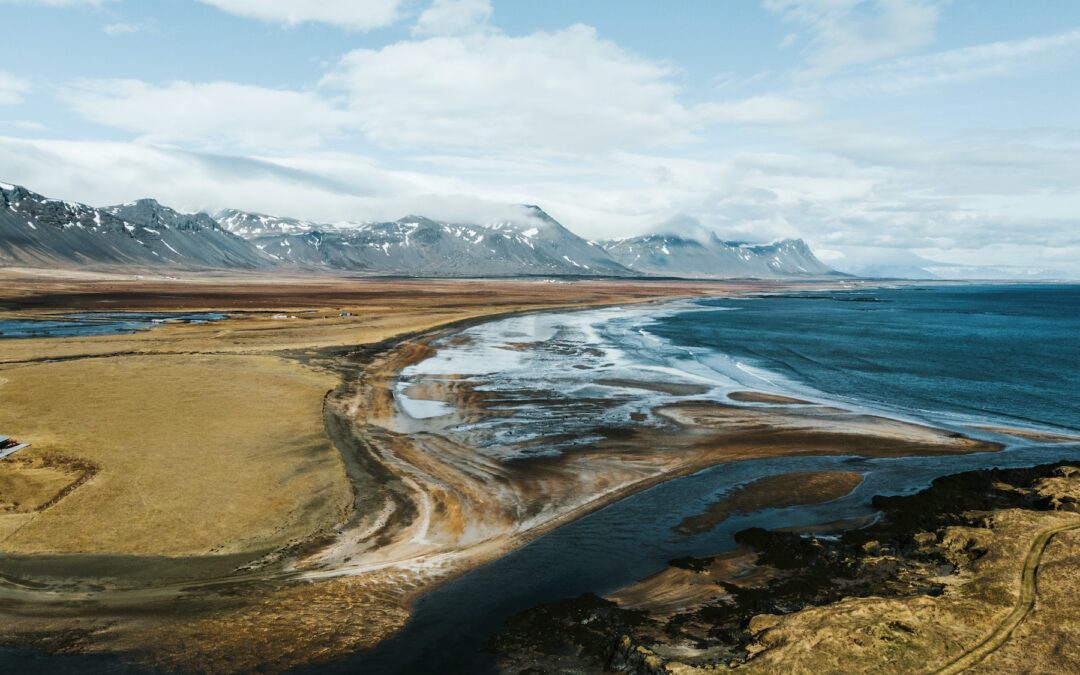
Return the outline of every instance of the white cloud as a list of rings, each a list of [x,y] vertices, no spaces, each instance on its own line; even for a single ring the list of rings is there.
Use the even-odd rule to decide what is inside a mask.
[[[40,132],[48,129],[48,127],[42,123],[30,120],[16,120],[11,122],[6,122],[6,124],[10,124],[16,128],[28,131]]]
[[[102,31],[108,35],[113,36],[118,36],[129,35],[139,33],[155,33],[159,32],[158,24],[153,21],[145,21],[141,22],[119,22],[107,24],[102,27]]]
[[[433,0],[432,4],[420,15],[413,29],[413,35],[430,36],[438,36],[468,34],[486,28],[492,15],[492,8],[490,0]]]
[[[267,150],[318,146],[339,132],[346,119],[344,114],[313,93],[264,88],[227,82],[193,83],[180,81],[158,86],[135,80],[91,80],[75,82],[64,90],[62,97],[81,115],[100,124],[133,132],[152,142],[185,142],[201,147]]]
[[[1050,169],[1063,173],[1059,192],[1039,188],[1036,171],[1021,182],[1007,166],[992,171],[962,157],[938,168],[872,165],[828,153],[751,152],[711,161],[619,152],[600,158],[537,163],[523,174],[497,159],[488,164],[475,159],[460,173],[452,158],[426,172],[403,171],[354,154],[314,153],[261,158],[191,152],[145,144],[0,138],[0,178],[53,196],[105,205],[149,195],[185,210],[234,207],[324,221],[394,219],[411,212],[452,220],[490,220],[508,212],[509,204],[538,203],[581,235],[594,238],[621,236],[649,231],[676,214],[689,214],[726,238],[760,241],[789,236],[803,236],[816,248],[844,252],[860,247],[932,250],[934,259],[960,263],[984,249],[996,259],[1020,261],[1040,258],[1060,269],[1080,273],[1080,235],[1074,215],[1080,208],[1080,196],[1064,187],[1080,179],[1080,162],[1063,157]],[[968,184],[960,177],[971,170],[979,177]]]
[[[331,24],[354,30],[366,31],[391,25],[400,18],[399,11],[404,0],[199,0],[233,14],[291,26],[309,22]]]
[[[374,142],[390,146],[437,148],[471,148],[532,149],[557,152],[586,152],[616,148],[657,146],[690,141],[703,122],[699,112],[678,102],[673,66],[634,55],[613,42],[600,39],[592,27],[576,25],[560,31],[518,37],[490,34],[400,42],[380,49],[359,49],[344,55],[335,71],[324,79],[325,86],[343,89],[349,97],[353,120]]]
[[[518,161],[529,155],[582,157],[617,151],[669,147],[697,140],[706,129],[717,124],[780,125],[809,120],[819,113],[817,105],[777,95],[686,105],[679,101],[675,70],[666,63],[645,59],[597,36],[594,28],[578,25],[559,32],[512,37],[491,30],[464,36],[447,36],[395,43],[379,50],[363,49],[348,52],[313,91],[274,89],[229,82],[175,82],[156,84],[135,80],[86,80],[71,82],[58,96],[87,120],[135,134],[144,142],[173,143],[216,152],[325,148],[330,141],[363,139],[394,150],[415,149],[431,155],[442,151],[499,155]]]
[[[868,63],[910,52],[932,42],[939,15],[939,0],[762,0],[766,9],[781,16],[785,21],[799,25],[809,34],[806,55],[809,65],[802,73],[811,76],[825,75],[849,66]],[[790,44],[794,41],[789,34],[784,43]]]
[[[830,90],[839,92],[870,93],[880,92],[897,93],[924,87],[1010,74],[1049,63],[1056,59],[1077,59],[1080,55],[1080,29],[1057,34],[1016,40],[995,42],[943,51],[922,56],[904,58],[874,67],[867,72],[841,80],[829,86]]]
[[[820,113],[820,108],[816,105],[795,99],[779,96],[759,96],[736,101],[702,104],[699,109],[705,117],[712,121],[736,123],[750,125],[788,124],[812,119]]]
[[[11,138],[0,136],[0,179],[19,184],[46,195],[98,205],[118,203],[150,196],[181,210],[210,212],[223,208],[237,208],[325,222],[389,220],[420,212],[435,218],[498,220],[520,212],[516,205],[469,194],[470,190],[456,179],[394,170],[358,155],[320,153],[276,158],[243,157],[193,152],[146,144]]]
[[[12,105],[21,103],[26,93],[30,91],[31,85],[28,81],[13,74],[5,71],[0,70],[0,105]]]

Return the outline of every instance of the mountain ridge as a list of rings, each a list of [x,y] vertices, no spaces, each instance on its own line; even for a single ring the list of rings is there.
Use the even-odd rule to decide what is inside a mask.
[[[100,208],[46,197],[22,187],[0,183],[0,266],[131,266],[200,269],[286,270],[422,277],[515,277],[519,276],[620,277],[658,276],[690,278],[773,277],[836,274],[819,262],[801,239],[762,245],[717,242],[704,256],[670,256],[670,247],[689,250],[691,239],[653,235],[603,242],[588,241],[574,233],[535,204],[522,205],[522,218],[482,224],[438,221],[421,215],[410,215],[388,222],[329,224],[226,208],[213,214],[181,212],[150,198]],[[648,253],[649,264],[641,264],[642,252]]]
[[[818,259],[803,239],[786,239],[768,244],[756,244],[723,240],[713,232],[700,238],[669,234],[649,234],[612,240],[603,243],[605,250],[622,265],[637,272],[655,276],[671,276],[689,278],[719,278],[750,277],[767,278],[834,275],[838,273]]]
[[[182,214],[153,200],[142,200],[112,207],[97,208],[74,202],[47,198],[23,187],[0,183],[0,264],[54,267],[67,265],[190,268],[251,269],[271,266],[272,262],[242,239],[223,229],[205,214]]]

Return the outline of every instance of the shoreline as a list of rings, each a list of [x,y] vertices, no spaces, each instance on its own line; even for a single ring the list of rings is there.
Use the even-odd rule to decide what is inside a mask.
[[[750,458],[754,455],[783,456],[791,445],[786,443],[772,455],[767,451],[726,457],[706,452],[689,459],[683,458],[672,463],[653,464],[651,472],[642,470],[621,484],[609,485],[605,490],[589,492],[589,499],[546,514],[546,518],[537,521],[535,515],[532,524],[522,530],[510,529],[489,539],[464,547],[449,545],[442,549],[380,562],[378,569],[393,565],[433,560],[444,566],[436,575],[400,597],[410,610],[419,598],[465,574],[514,550],[560,527],[632,495],[669,481],[678,479],[727,462]],[[404,360],[382,364],[377,363],[381,355],[375,355],[364,372],[364,377],[373,377],[384,386],[380,405],[353,405],[354,410],[389,410],[393,405],[393,384],[401,370],[412,363],[417,349],[432,349],[430,342],[459,333],[467,326],[430,332],[419,337],[396,341],[381,353],[382,358],[392,356],[396,349],[406,348],[409,353]],[[1003,445],[972,439],[961,439],[970,444],[962,447],[951,446],[945,438],[940,438],[944,453],[990,452],[1000,450]],[[649,460],[631,452],[620,457],[616,454],[593,458],[610,469],[612,460],[624,460],[639,463],[639,468],[651,466]],[[548,458],[531,462],[552,481],[551,469],[567,461],[563,458]],[[386,634],[378,644],[390,640],[404,628],[404,624]],[[819,450],[811,453],[826,456],[852,453]],[[503,320],[509,317],[500,316],[469,323],[486,323]],[[568,470],[564,474],[581,475],[579,471]],[[870,450],[853,453],[875,455]],[[921,428],[913,433],[920,434],[930,428]],[[800,400],[796,405],[800,408],[808,407]],[[908,454],[934,454],[934,452],[913,452]],[[770,409],[758,409],[767,414],[774,411]],[[548,312],[561,313],[563,309],[555,309]],[[617,483],[617,479],[608,477],[610,482]],[[340,568],[331,574],[342,574]],[[888,420],[900,426],[904,423]],[[313,578],[325,578],[321,573]]]
[[[697,453],[692,462],[642,456],[640,439],[615,439],[588,460],[599,464],[591,469],[597,474],[609,469],[625,473],[596,485],[588,500],[572,504],[565,502],[568,490],[563,490],[562,512],[530,515],[517,530],[487,508],[481,521],[505,528],[499,537],[454,543],[448,538],[427,549],[405,540],[401,553],[408,554],[396,558],[376,542],[392,533],[392,521],[385,516],[385,503],[371,512],[352,506],[352,515],[332,533],[332,541],[315,549],[313,539],[299,551],[285,551],[285,557],[270,564],[285,566],[286,572],[269,583],[297,579],[331,583],[344,580],[337,589],[323,589],[333,600],[364,593],[349,581],[364,576],[386,576],[393,567],[408,566],[406,578],[376,581],[373,594],[408,612],[420,597],[463,574],[520,547],[557,528],[645,489],[739,458],[689,444],[687,448]],[[546,306],[462,318],[433,327],[423,328],[357,347],[343,346],[320,347],[314,351],[299,349],[279,354],[303,363],[323,367],[337,374],[342,380],[324,400],[324,421],[333,405],[343,403],[340,433],[354,433],[352,418],[358,413],[385,410],[387,396],[392,404],[394,379],[408,362],[401,362],[398,367],[372,371],[371,364],[394,355],[399,349],[416,349],[418,343],[428,343],[442,335],[451,335],[474,325],[498,321],[522,315],[587,311],[608,307],[631,306],[626,300],[612,303],[595,302],[585,306]],[[423,491],[423,483],[399,464],[390,469],[381,463],[396,459],[395,450],[405,453],[404,464],[418,457],[416,448],[406,448],[412,439],[381,430],[376,435],[360,439],[371,463],[386,470],[395,487],[387,492],[400,499],[401,509],[422,511],[424,505],[409,507],[403,497]],[[551,459],[533,463],[526,472],[518,468],[503,475],[501,480],[528,479],[530,470],[550,479],[575,473],[582,466]],[[354,535],[352,554],[373,557],[367,567],[349,566],[344,569],[320,557],[333,552],[334,543]],[[394,628],[364,648],[363,640],[317,658],[313,662],[332,662],[385,641],[404,627],[407,616],[392,613]],[[385,388],[370,400],[382,401],[368,408],[357,398],[347,401],[331,400],[337,391],[355,385],[358,390],[381,384]],[[632,305],[683,302],[709,296],[683,295],[635,301]],[[374,481],[361,486],[350,474],[350,484],[354,497],[362,487],[378,487],[376,498],[382,497],[385,484]],[[243,579],[227,576],[201,585],[229,584]],[[334,442],[343,457],[357,449],[342,448],[335,437]],[[396,523],[408,533],[414,518],[412,514],[407,523]],[[252,582],[269,581],[262,573],[255,573]],[[758,289],[740,289],[735,294],[755,294]],[[338,558],[350,558],[341,564],[354,563],[348,552]],[[526,488],[520,495],[535,498]],[[469,518],[459,514],[459,521],[472,522]],[[305,595],[301,590],[295,596],[302,601]],[[325,533],[315,535],[325,543]],[[433,498],[427,506],[441,503]],[[440,469],[432,464],[423,468]],[[518,502],[525,506],[531,499]],[[387,441],[393,446],[386,452]]]
[[[1078,654],[1057,648],[1076,639],[1074,595],[1080,580],[1071,566],[1080,538],[1068,534],[1080,528],[1076,497],[1080,480],[1073,457],[1017,468],[983,468],[945,474],[917,493],[873,499],[882,516],[870,524],[828,535],[803,528],[743,529],[734,535],[740,547],[727,553],[673,560],[659,573],[601,597],[590,592],[529,607],[515,614],[488,643],[500,668],[512,672],[557,663],[568,672],[600,670],[614,663],[631,672],[702,674],[733,668],[755,673],[799,672],[960,672],[957,667],[994,659],[993,671],[1012,672],[1030,666],[1034,646],[1039,671],[1056,672],[1076,664]]]
[[[251,667],[285,668],[333,658],[318,655],[337,639],[333,634],[355,632],[349,643],[331,650],[340,657],[365,646],[368,626],[339,627],[326,634],[334,622],[355,623],[341,614],[355,600],[376,602],[375,613],[384,612],[383,587],[369,593],[347,578],[340,584],[309,584],[302,577],[312,553],[323,548],[338,526],[317,531],[306,539],[269,552],[224,575],[187,577],[174,581],[114,585],[108,580],[90,596],[68,590],[59,578],[17,588],[9,585],[4,611],[12,620],[1,637],[6,645],[52,652],[57,641],[75,639],[71,622],[79,622],[85,610],[64,609],[57,601],[93,601],[92,615],[110,618],[116,628],[108,639],[63,648],[89,657],[111,653],[130,664],[184,669],[213,668],[247,659]],[[374,358],[411,339],[515,315],[580,310],[687,299],[707,294],[756,291],[751,284],[675,284],[640,290],[593,283],[552,289],[541,284],[517,284],[505,293],[500,285],[498,303],[476,292],[486,286],[466,283],[474,297],[412,320],[416,328],[397,330],[404,321],[396,319],[372,339],[356,340],[335,336],[327,346],[307,337],[294,347],[275,337],[282,328],[290,330],[324,323],[325,309],[315,319],[286,325],[269,323],[264,317],[250,315],[215,326],[168,325],[144,333],[93,338],[12,340],[10,356],[25,352],[67,368],[86,360],[124,363],[130,358],[213,354],[225,356],[268,355],[337,376],[332,392],[347,380],[341,368],[360,378],[366,377],[363,364],[346,362],[359,354]],[[273,616],[274,622],[297,625],[273,642],[255,646],[240,637],[247,629],[256,630]],[[311,645],[309,656],[274,654],[284,642],[297,640],[310,620],[316,630],[299,641]],[[246,332],[261,337],[255,348],[232,348],[218,336]],[[206,631],[214,625],[238,629],[236,639],[225,645]],[[264,618],[257,609],[261,603],[282,601],[282,610]],[[394,593],[407,604],[425,588],[412,591],[402,585]],[[321,596],[333,603],[320,614],[311,604]],[[433,289],[430,296],[457,291],[457,283]],[[242,293],[231,306],[246,312],[248,302]],[[332,320],[333,325],[351,325],[356,319]],[[161,603],[167,599],[179,603],[167,611]],[[150,298],[134,303],[144,310]],[[82,301],[67,298],[57,306]],[[271,343],[261,336],[269,327]],[[21,367],[26,364],[10,363],[1,367]],[[120,557],[104,554],[101,561]]]
[[[68,373],[80,363],[128,364],[130,360],[167,357],[179,365],[206,360],[208,355],[226,364],[226,357],[270,357],[282,363],[334,374],[329,363],[313,363],[310,356],[343,355],[357,351],[380,352],[410,336],[492,319],[500,315],[649,302],[704,293],[726,293],[743,285],[659,284],[640,289],[601,283],[574,284],[555,288],[536,283],[510,282],[496,286],[471,282],[407,284],[361,283],[331,280],[315,286],[290,286],[286,291],[311,304],[305,320],[287,323],[247,314],[218,326],[167,325],[145,333],[94,338],[5,341],[6,356],[17,362],[21,353],[53,362],[52,366]],[[0,636],[6,644],[53,652],[62,641],[64,650],[88,655],[112,653],[135,665],[157,663],[170,668],[193,668],[204,655],[220,666],[232,658],[229,653],[194,655],[188,660],[183,644],[168,645],[175,627],[189,632],[194,647],[215,649],[206,629],[220,618],[227,622],[261,602],[295,590],[296,571],[287,568],[289,561],[308,556],[326,533],[326,529],[314,531],[306,540],[270,552],[278,558],[247,572],[252,556],[263,556],[254,549],[240,568],[226,574],[204,575],[197,568],[183,569],[183,578],[173,581],[121,579],[132,563],[140,566],[149,560],[104,553],[86,579],[72,567],[72,579],[44,576],[20,587],[9,586],[3,612],[12,619]],[[113,284],[69,286],[75,292],[57,295],[47,286],[44,302],[52,311],[72,304],[83,310],[101,305],[92,298],[112,298]],[[158,284],[127,284],[125,304],[109,307],[110,311],[159,309]],[[245,313],[254,305],[282,302],[259,295],[274,287],[266,282],[238,290],[225,305]],[[73,622],[92,626],[107,619],[116,629],[104,640],[78,644],[67,642],[75,636]],[[354,318],[338,319],[337,302],[341,298],[377,298],[395,305],[366,306]],[[189,305],[185,293],[202,305],[203,285],[172,286],[171,305]],[[212,553],[190,559],[192,564],[229,562]],[[17,301],[42,306],[22,288],[14,290]],[[107,561],[122,563],[115,581],[99,576],[116,571]],[[94,585],[90,595],[71,587],[71,582]],[[311,660],[297,656],[277,662],[296,665]],[[36,368],[26,363],[8,363],[0,369]],[[252,667],[276,662],[271,651]],[[74,492],[78,498],[97,488],[98,482]],[[34,444],[47,455],[55,443]],[[167,609],[159,603],[165,597],[179,602]],[[306,608],[285,619],[301,621]],[[94,607],[58,604],[66,599]],[[184,412],[174,409],[174,416],[182,425]],[[78,447],[66,444],[74,456],[82,456]],[[242,657],[252,647],[240,647],[233,645]],[[322,411],[325,389],[316,401]],[[331,391],[342,382],[339,371]],[[335,294],[325,298],[328,285]],[[395,294],[409,293],[397,302]]]

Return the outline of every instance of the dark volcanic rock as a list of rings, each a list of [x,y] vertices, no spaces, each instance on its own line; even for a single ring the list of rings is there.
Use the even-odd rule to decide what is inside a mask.
[[[616,604],[591,594],[539,606],[511,618],[508,630],[492,639],[489,647],[500,656],[503,671],[524,673],[579,673],[610,672],[612,664],[625,666],[635,661],[634,650],[625,636],[644,620],[644,613],[619,609]],[[646,670],[620,670],[619,672],[654,672]]]
[[[758,552],[757,566],[775,571],[763,585],[741,585],[717,578],[717,600],[703,607],[666,617],[626,609],[590,594],[529,609],[512,618],[506,631],[490,642],[507,672],[566,673],[612,672],[633,673],[666,672],[659,654],[672,647],[691,646],[706,656],[685,660],[693,665],[727,664],[747,659],[752,636],[748,629],[754,616],[790,614],[806,607],[832,603],[847,597],[937,595],[944,589],[937,580],[985,554],[986,549],[977,537],[944,537],[946,528],[956,525],[984,527],[986,514],[999,509],[1070,510],[1077,508],[1075,502],[1046,496],[1035,487],[1041,480],[1068,470],[1064,462],[1022,469],[987,469],[940,477],[926,490],[911,496],[878,496],[872,500],[883,516],[874,525],[832,537],[818,537],[792,532],[753,528],[736,533],[737,542]],[[679,558],[670,565],[707,575],[713,559]]]

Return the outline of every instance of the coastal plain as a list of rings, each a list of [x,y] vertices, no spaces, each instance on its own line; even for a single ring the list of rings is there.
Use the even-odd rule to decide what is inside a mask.
[[[328,432],[327,401],[343,379],[339,359],[350,351],[484,316],[556,308],[629,303],[753,288],[744,284],[505,281],[418,281],[305,277],[271,281],[258,277],[202,275],[184,279],[38,271],[0,270],[0,319],[45,319],[80,312],[225,312],[228,319],[200,324],[167,322],[133,334],[0,340],[0,431],[33,445],[0,467],[0,612],[4,617],[0,637],[7,643],[54,651],[122,653],[132,662],[194,670],[280,669],[372,644],[405,620],[410,583],[392,583],[391,599],[370,576],[339,575],[320,565],[325,582],[301,581],[295,562],[333,543],[377,501],[381,487]]]
[[[203,276],[180,279],[2,270],[0,319],[41,319],[76,312],[222,312],[226,319],[198,324],[165,322],[149,330],[121,335],[0,340],[0,431],[34,444],[0,469],[0,643],[54,653],[111,656],[140,669],[203,672],[273,672],[333,662],[377,644],[403,627],[418,596],[559,526],[636,492],[717,464],[748,459],[830,455],[873,457],[930,456],[997,451],[1001,444],[915,424],[764,392],[733,392],[728,402],[692,398],[702,390],[673,383],[610,382],[614,386],[649,387],[691,399],[654,407],[651,424],[597,429],[600,440],[572,453],[508,462],[477,451],[469,437],[401,427],[396,385],[402,370],[435,354],[438,340],[463,340],[461,328],[496,316],[799,288],[793,284],[745,282],[481,280],[427,281],[364,278]],[[614,596],[635,607],[675,613],[715,601],[716,578],[752,588],[782,577],[741,551],[697,571],[669,571]],[[745,486],[684,525],[693,530],[708,528],[731,514],[836,499],[855,489],[862,477],[855,471],[781,477]],[[409,395],[449,406],[465,419],[490,419],[503,413],[499,402],[473,382],[451,376],[410,387]],[[762,636],[760,664],[784,664],[779,629]],[[528,400],[544,401],[545,392],[522,392]],[[791,631],[799,630],[799,614],[785,620]],[[540,348],[526,342],[506,349]]]

